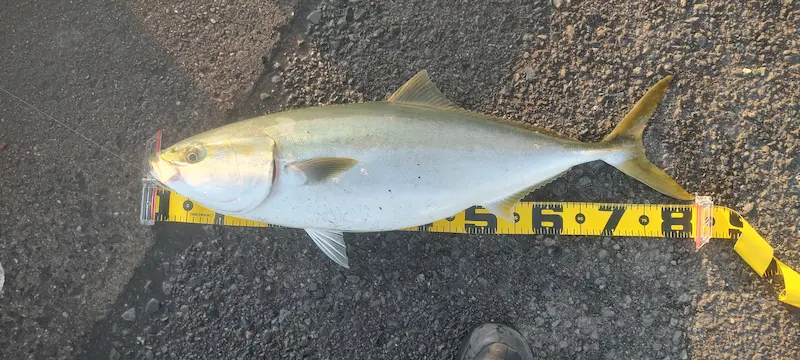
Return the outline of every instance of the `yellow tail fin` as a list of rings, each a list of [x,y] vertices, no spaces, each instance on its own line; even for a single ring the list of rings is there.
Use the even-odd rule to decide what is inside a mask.
[[[621,149],[626,156],[611,156],[605,161],[628,175],[664,194],[682,200],[690,200],[694,198],[668,175],[649,161],[646,156],[642,139],[642,135],[649,119],[655,111],[658,104],[665,95],[672,76],[667,76],[652,87],[637,103],[618,126],[608,135],[604,138],[602,142]]]

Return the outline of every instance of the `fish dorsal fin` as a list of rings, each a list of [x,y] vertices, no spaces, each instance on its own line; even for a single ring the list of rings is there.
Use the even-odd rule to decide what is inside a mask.
[[[428,75],[427,70],[422,70],[395,91],[386,101],[398,103],[410,104],[441,109],[458,109],[458,107],[448,100],[432,82]]]
[[[482,118],[486,120],[526,129],[545,135],[565,140],[578,141],[551,130],[537,127],[483,114],[462,108],[449,101],[433,83],[430,79],[426,70],[421,70],[413,77],[394,92],[386,101],[396,103],[408,104],[450,111],[454,112]]]

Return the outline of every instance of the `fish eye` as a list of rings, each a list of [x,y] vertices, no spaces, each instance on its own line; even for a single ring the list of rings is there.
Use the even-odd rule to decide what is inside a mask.
[[[196,152],[190,152],[187,156],[187,160],[191,163],[193,163],[197,162],[198,156]]]
[[[185,156],[186,161],[191,164],[194,164],[200,161],[204,158],[204,152],[199,148],[195,147],[191,147],[186,151]]]

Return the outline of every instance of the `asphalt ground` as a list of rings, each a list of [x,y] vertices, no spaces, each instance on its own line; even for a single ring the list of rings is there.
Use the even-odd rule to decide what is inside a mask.
[[[138,225],[139,172],[9,97],[0,93],[0,170],[0,215],[0,257],[7,279],[0,301],[0,358],[423,358],[452,358],[465,332],[484,321],[503,321],[520,329],[538,355],[548,358],[710,358],[797,358],[799,311],[778,301],[772,289],[735,254],[727,241],[714,241],[697,253],[690,241],[632,238],[461,235],[395,232],[347,235],[352,269],[341,269],[319,252],[300,229],[239,229],[170,224],[149,228]],[[213,2],[202,0],[162,3],[138,0],[79,3],[13,2],[0,6],[1,85],[132,163],[140,161],[143,142],[157,129],[164,129],[166,143],[245,117],[296,107],[383,99],[419,70],[427,69],[444,95],[462,107],[556,130],[585,141],[596,141],[609,132],[648,87],[668,73],[676,78],[645,135],[648,157],[690,191],[712,195],[717,203],[742,211],[788,265],[800,267],[800,141],[798,3],[791,1],[708,3],[693,2],[509,1],[480,2],[448,1]],[[583,164],[529,197],[534,200],[668,203],[668,199],[603,163]]]

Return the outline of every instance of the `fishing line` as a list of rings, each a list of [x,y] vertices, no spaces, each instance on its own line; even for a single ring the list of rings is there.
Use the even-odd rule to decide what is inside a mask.
[[[92,144],[105,151],[129,166],[140,171],[143,171],[143,169],[126,160],[112,151],[96,142],[60,121],[55,118],[47,113],[39,109],[35,106],[29,103],[18,96],[12,93],[1,86],[0,85],[0,90],[1,90],[15,99],[31,108],[39,113],[43,115],[47,118],[60,125]]]

